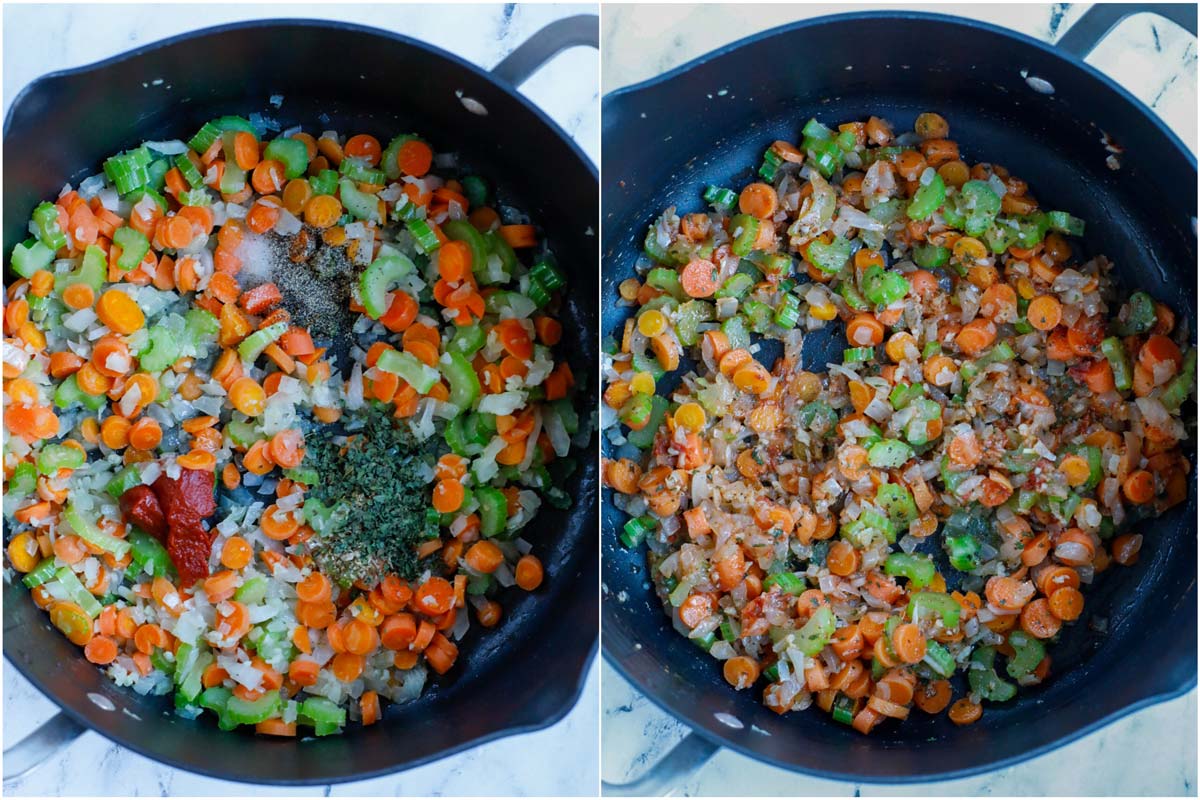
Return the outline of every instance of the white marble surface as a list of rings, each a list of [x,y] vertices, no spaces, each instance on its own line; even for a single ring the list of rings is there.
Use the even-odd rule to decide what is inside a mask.
[[[904,786],[859,784],[816,779],[767,766],[730,751],[721,751],[678,790],[685,795],[801,796],[942,795],[1196,795],[1197,782],[1197,703],[1195,690],[1182,697],[1144,710],[1050,754],[1020,765],[964,780]],[[827,14],[898,6],[894,4],[782,5],[604,5],[602,25],[602,85],[605,92],[650,78],[745,36],[796,20]],[[1195,153],[1197,133],[1197,48],[1195,39],[1171,24],[1143,14],[1128,19],[1086,60],[1109,75],[1158,113]],[[638,693],[607,664],[602,665],[603,748],[601,774],[608,781],[626,781],[642,773],[687,733],[685,728]],[[904,4],[905,9],[934,11],[976,18],[1015,29],[1046,41],[1055,41],[1087,6],[1066,4],[1021,6]]]
[[[26,779],[3,786],[4,795],[289,795],[594,795],[598,781],[598,667],[593,663],[582,699],[563,721],[543,731],[502,739],[433,764],[384,778],[309,789],[273,789],[210,779],[161,766],[90,732]],[[340,19],[395,30],[444,48],[489,69],[534,32],[556,18],[597,11],[594,5],[547,5],[369,6],[338,3],[323,5],[111,5],[5,6],[4,11],[4,110],[23,86],[43,73],[93,62],[139,45],[197,28],[238,20],[279,16]],[[569,133],[595,162],[599,154],[598,105],[599,82],[596,51],[578,47],[563,53],[526,83],[522,91]],[[55,706],[11,669],[4,669],[3,739],[8,746],[54,714]]]

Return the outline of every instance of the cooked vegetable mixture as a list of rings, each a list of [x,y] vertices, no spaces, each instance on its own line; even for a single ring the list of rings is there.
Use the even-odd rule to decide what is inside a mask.
[[[34,209],[27,241],[14,247],[3,319],[5,579],[23,581],[53,624],[116,682],[144,694],[173,694],[177,713],[193,718],[210,709],[223,730],[246,725],[265,735],[335,734],[350,720],[374,724],[384,702],[418,697],[428,674],[451,671],[472,620],[487,629],[500,624],[502,589],[537,590],[544,567],[521,535],[542,504],[570,507],[564,483],[576,466],[569,452],[590,438],[573,405],[575,379],[557,352],[563,272],[526,217],[496,201],[492,186],[416,135],[398,135],[384,147],[374,136],[283,130],[267,118],[226,116],[207,123],[188,141],[148,142],[107,159],[99,173]]]
[[[615,454],[603,467],[615,504],[631,515],[620,538],[628,548],[647,544],[654,585],[677,630],[722,663],[724,677],[736,690],[762,691],[762,702],[780,714],[814,705],[865,735],[886,719],[906,719],[912,706],[964,726],[981,718],[984,703],[1005,702],[1051,673],[1051,650],[1063,627],[1080,623],[1087,587],[1104,571],[1136,563],[1148,519],[1187,499],[1191,466],[1179,449],[1194,421],[1195,349],[1171,309],[1143,292],[1118,296],[1105,257],[1083,255],[1084,220],[1040,206],[1026,182],[996,164],[965,162],[944,118],[927,112],[900,136],[878,117],[830,128],[810,119],[798,145],[778,140],[764,154],[758,177],[739,192],[713,185],[703,192],[710,210],[682,215],[669,208],[647,232],[637,277],[620,284],[620,302],[634,311],[604,357],[606,429]],[[801,365],[803,334],[832,325],[845,332],[843,358],[819,373]],[[659,387],[689,349],[696,362],[671,393]],[[763,347],[783,354],[770,366]]]

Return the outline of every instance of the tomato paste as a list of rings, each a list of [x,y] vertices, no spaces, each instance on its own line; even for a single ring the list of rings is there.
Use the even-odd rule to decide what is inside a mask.
[[[191,586],[195,581],[209,575],[209,558],[216,531],[206,531],[201,522],[215,512],[214,472],[183,468],[178,479],[163,474],[150,486],[137,486],[125,492],[120,499],[120,504],[127,520],[163,542],[178,573],[183,587]]]

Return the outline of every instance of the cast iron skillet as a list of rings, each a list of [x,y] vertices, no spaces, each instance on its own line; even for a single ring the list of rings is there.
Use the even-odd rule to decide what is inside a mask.
[[[442,151],[453,151],[510,195],[507,199],[542,225],[569,275],[570,291],[563,313],[566,352],[572,352],[577,376],[595,373],[597,172],[584,154],[550,119],[514,89],[555,53],[571,45],[597,45],[597,19],[585,15],[556,22],[531,38],[491,73],[427,44],[390,32],[332,21],[272,20],[216,27],[158,42],[105,62],[40,78],[19,95],[4,122],[5,154],[4,167],[4,253],[22,240],[29,213],[39,200],[56,195],[62,184],[95,173],[104,157],[145,140],[188,138],[204,121],[223,114],[265,113],[283,124],[372,133],[384,140],[400,131],[419,131]],[[414,703],[386,708],[382,724],[320,739],[278,741],[219,731],[207,716],[191,723],[174,715],[163,698],[144,698],[112,684],[51,626],[20,584],[4,586],[4,653],[8,661],[64,711],[5,757],[6,777],[44,759],[48,749],[90,728],[127,747],[172,766],[226,779],[279,784],[313,784],[359,779],[414,766],[494,738],[541,728],[559,720],[577,701],[596,647],[597,585],[595,446],[578,456],[582,468],[569,489],[577,502],[567,513],[543,508],[531,532],[549,574],[542,590],[503,597],[505,616],[499,628],[482,636],[477,625],[462,647],[459,664]],[[279,110],[267,103],[276,93],[285,97]]]
[[[880,115],[904,130],[925,110],[945,115],[967,161],[999,162],[1026,179],[1044,207],[1068,209],[1088,221],[1087,246],[1114,259],[1125,288],[1143,288],[1172,305],[1194,338],[1196,311],[1196,161],[1178,139],[1130,94],[1080,59],[1130,9],[1097,5],[1064,39],[1072,46],[1060,49],[991,25],[940,15],[884,11],[824,17],[789,25],[740,41],[655,79],[606,96],[603,102],[603,331],[619,331],[629,310],[613,305],[618,283],[631,275],[648,224],[667,206],[699,211],[703,185],[741,186],[750,181],[764,150],[775,139],[797,141],[801,125],[812,115],[830,124]],[[1023,760],[1061,745],[1136,709],[1179,695],[1196,682],[1196,503],[1194,482],[1187,503],[1141,529],[1147,537],[1137,566],[1112,569],[1088,595],[1086,616],[1053,649],[1053,679],[1011,703],[988,706],[981,723],[957,729],[945,718],[915,713],[902,725],[886,724],[866,738],[814,711],[778,716],[760,704],[759,690],[735,692],[724,682],[718,666],[672,629],[647,581],[644,553],[624,550],[616,537],[626,518],[606,502],[602,526],[604,655],[643,694],[696,731],[647,776],[628,786],[605,786],[612,793],[646,794],[673,788],[723,745],[773,765],[830,778],[869,782],[914,782],[959,777]],[[845,346],[839,329],[833,336],[809,336],[804,363],[817,369]],[[1119,171],[1106,167],[1102,131],[1124,147]],[[1170,15],[1195,33],[1195,6],[1174,6]],[[1107,617],[1107,635],[1090,630],[1100,617]]]

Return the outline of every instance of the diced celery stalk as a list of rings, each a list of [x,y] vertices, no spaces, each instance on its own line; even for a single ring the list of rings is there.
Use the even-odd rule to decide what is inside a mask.
[[[65,519],[78,536],[87,542],[107,552],[111,553],[119,559],[123,557],[130,550],[131,544],[126,540],[117,538],[101,531],[94,522],[85,518],[73,504],[69,503],[63,513]]]
[[[426,394],[440,378],[438,371],[426,365],[407,352],[400,352],[393,350],[385,350],[380,356],[377,365],[380,369],[397,375],[407,382],[420,394]]]
[[[238,345],[238,354],[245,363],[253,363],[264,350],[286,332],[289,326],[288,322],[278,322],[270,325],[251,334]]]
[[[55,251],[38,239],[31,238],[15,246],[12,255],[11,263],[14,270],[17,274],[25,278],[29,278],[36,272],[49,266],[53,259]]]
[[[179,358],[180,352],[180,346],[173,333],[162,324],[151,326],[148,332],[147,346],[138,353],[139,366],[143,371],[156,373],[165,370]]]
[[[117,228],[113,235],[113,241],[122,248],[121,254],[118,258],[116,263],[119,268],[125,271],[129,271],[137,267],[142,261],[150,248],[150,243],[145,234],[128,226]]]
[[[379,319],[387,311],[389,294],[392,285],[405,276],[415,271],[416,267],[410,259],[402,254],[395,252],[375,259],[361,275],[359,286],[362,303],[368,315],[374,319]]]
[[[94,620],[102,612],[102,607],[98,600],[86,589],[69,566],[63,566],[55,572],[55,579],[65,591],[69,600],[80,606]]]
[[[339,181],[340,197],[343,205],[348,212],[357,219],[382,223],[380,216],[378,199],[374,195],[360,192],[353,181],[346,177]]]
[[[294,179],[303,176],[308,166],[309,161],[306,147],[303,142],[296,139],[280,137],[268,143],[263,155],[267,159],[278,161],[284,165],[285,175],[288,179]]]
[[[453,350],[449,350],[440,357],[439,366],[442,373],[446,378],[450,387],[449,402],[463,410],[467,410],[473,407],[479,398],[481,391],[481,386],[472,364],[461,354]]]

